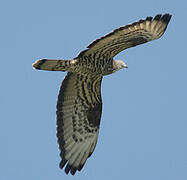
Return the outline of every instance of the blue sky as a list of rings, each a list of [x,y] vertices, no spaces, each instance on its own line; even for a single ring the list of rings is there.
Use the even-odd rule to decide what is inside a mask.
[[[1,81],[0,102],[1,119],[0,124],[0,170],[0,180],[31,180],[35,179],[42,180],[79,179],[83,180],[106,179],[111,180],[115,178],[133,180],[187,180],[187,98],[186,94],[187,88],[186,30],[187,4],[185,0],[178,1],[174,0],[152,0],[130,1],[118,0],[114,1],[98,0],[91,1],[37,0],[28,1],[18,0],[16,1],[2,1],[0,8],[0,52],[1,66],[0,77]],[[104,104],[99,139],[94,154],[88,160],[83,170],[74,176],[67,175],[57,167],[60,161],[56,135],[56,101],[61,82],[66,73],[38,71],[33,70],[32,63],[39,58],[72,59],[91,42],[116,28],[149,16],[153,16],[159,13],[169,13],[173,15],[167,30],[161,39],[127,50],[117,55],[115,59],[122,59],[127,63],[129,68],[104,78],[102,86],[102,92]]]

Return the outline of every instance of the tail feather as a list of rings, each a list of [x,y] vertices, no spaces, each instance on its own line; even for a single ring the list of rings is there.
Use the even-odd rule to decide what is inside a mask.
[[[56,71],[68,71],[72,63],[71,64],[71,60],[59,60],[45,59],[41,59],[39,60],[34,63],[33,62],[33,67],[36,69],[41,70]]]

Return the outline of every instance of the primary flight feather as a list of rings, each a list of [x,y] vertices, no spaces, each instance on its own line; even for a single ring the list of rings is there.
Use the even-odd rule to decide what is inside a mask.
[[[34,69],[53,71],[66,71],[68,72],[62,83],[58,97],[56,115],[57,113],[57,135],[61,157],[60,168],[66,167],[65,168],[66,175],[70,172],[73,176],[77,170],[80,171],[83,167],[88,157],[90,157],[94,150],[97,142],[101,117],[102,111],[101,84],[103,76],[113,73],[123,68],[127,68],[127,66],[122,60],[114,60],[113,57],[122,51],[128,48],[154,40],[160,38],[164,33],[171,18],[171,14],[163,14],[165,15],[158,14],[153,18],[148,16],[145,20],[141,20],[132,24],[121,27],[101,38],[96,40],[89,45],[86,50],[82,51],[77,57],[71,60],[55,60],[43,59],[36,61],[33,65]]]

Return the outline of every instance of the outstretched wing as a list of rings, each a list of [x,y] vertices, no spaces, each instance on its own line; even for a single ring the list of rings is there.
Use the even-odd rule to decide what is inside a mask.
[[[124,50],[128,48],[154,40],[160,38],[163,34],[164,33],[171,18],[171,14],[164,14],[163,16],[159,14],[154,17],[154,19],[151,17],[147,17],[145,20],[141,20],[132,24],[121,27],[108,34],[107,35],[96,40],[89,45],[87,50],[81,52],[78,57],[82,56],[105,57],[112,58],[119,53]]]
[[[58,139],[59,147],[61,151],[60,155],[62,159],[60,163],[60,168],[62,168],[66,165],[65,171],[67,175],[70,171],[73,176],[77,170],[81,170],[85,163],[87,159],[93,152],[95,148],[97,141],[102,110],[101,87],[101,83],[102,77],[98,77],[92,78],[88,76],[69,72],[65,78],[63,82],[59,93],[57,105],[57,135]]]

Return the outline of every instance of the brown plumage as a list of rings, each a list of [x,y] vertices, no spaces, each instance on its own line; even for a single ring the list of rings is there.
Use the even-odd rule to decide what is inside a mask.
[[[153,18],[148,16],[145,20],[141,20],[132,24],[117,29],[103,37],[94,41],[83,51],[75,58],[71,60],[55,60],[43,59],[36,61],[33,65],[34,69],[54,71],[68,71],[67,75],[63,81],[60,90],[58,98],[56,115],[57,113],[57,135],[59,146],[61,152],[60,155],[62,159],[60,163],[60,168],[66,166],[65,169],[66,175],[70,172],[73,176],[77,170],[80,171],[83,167],[88,157],[90,157],[94,150],[97,142],[102,111],[101,86],[102,77],[115,72],[123,68],[127,68],[127,65],[122,61],[113,59],[114,56],[125,49],[160,38],[164,33],[171,18],[171,14],[165,14],[163,15],[159,14]]]

